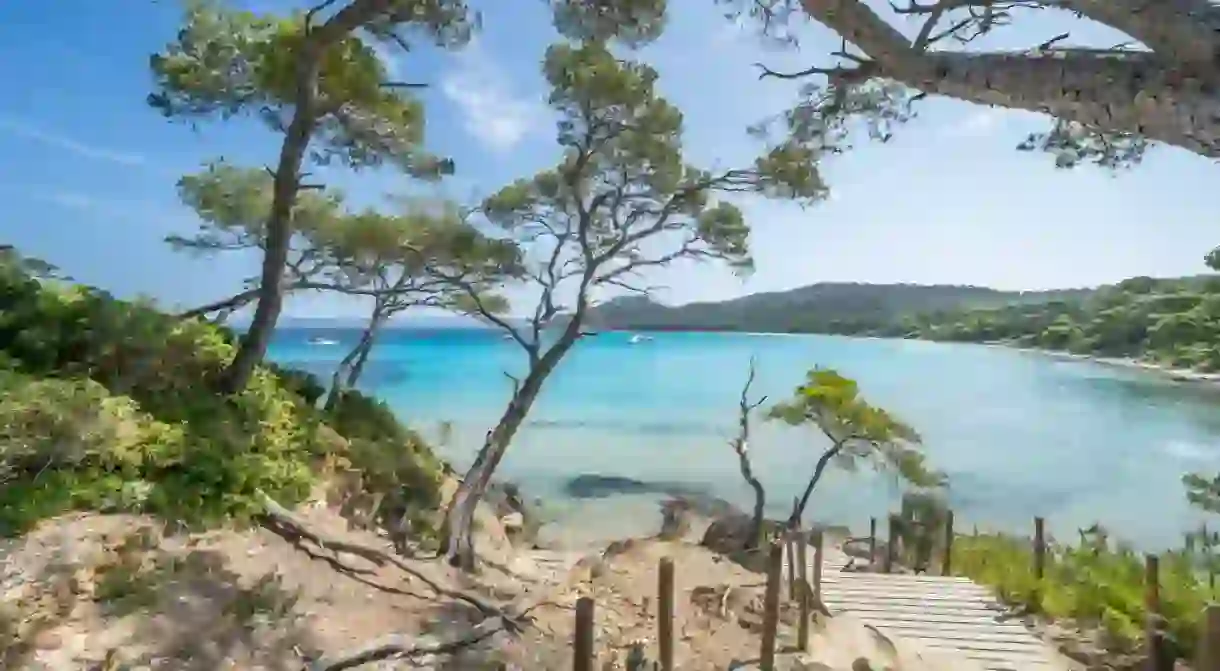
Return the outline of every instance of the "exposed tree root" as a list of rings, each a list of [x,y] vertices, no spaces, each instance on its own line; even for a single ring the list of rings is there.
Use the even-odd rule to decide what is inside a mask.
[[[417,638],[400,635],[390,636],[353,651],[331,659],[325,659],[314,662],[309,667],[310,671],[339,671],[386,659],[416,657],[424,655],[453,653],[476,644],[500,632],[507,630],[505,620],[498,618],[487,618],[463,635],[446,641],[432,641],[422,642]]]
[[[512,618],[505,610],[479,597],[467,592],[445,588],[440,583],[439,579],[425,575],[422,568],[412,566],[400,558],[379,549],[329,538],[309,528],[305,521],[265,494],[260,492],[264,509],[263,526],[298,547],[304,540],[335,555],[326,560],[334,565],[352,573],[368,573],[368,571],[343,561],[341,554],[353,555],[380,567],[391,565],[426,584],[436,594],[470,604],[487,617]]]

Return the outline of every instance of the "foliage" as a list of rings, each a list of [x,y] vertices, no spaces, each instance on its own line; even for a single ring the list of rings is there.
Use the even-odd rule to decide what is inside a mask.
[[[768,417],[795,426],[812,425],[824,434],[832,446],[824,454],[839,467],[853,471],[864,461],[879,469],[891,471],[899,478],[917,487],[933,487],[943,483],[943,476],[927,467],[925,456],[918,448],[921,438],[915,430],[885,410],[869,403],[862,395],[856,382],[830,369],[816,367],[807,373],[806,381],[797,388],[792,399],[774,405],[768,412]]]
[[[437,540],[432,514],[440,505],[440,485],[445,471],[443,463],[437,458],[419,435],[399,423],[388,406],[355,390],[343,391],[326,417],[328,424],[348,440],[349,446],[346,456],[351,467],[360,473],[362,490],[380,495],[380,504],[372,519],[382,527],[410,535],[415,540],[426,542]]]
[[[44,285],[12,264],[0,264],[0,459],[0,535],[19,532],[40,519],[76,508],[149,512],[190,526],[245,521],[261,510],[258,490],[290,505],[303,499],[314,482],[313,468],[321,456],[344,456],[346,441],[327,441],[318,414],[296,390],[317,399],[317,381],[296,372],[283,379],[267,368],[259,368],[245,391],[228,397],[215,394],[199,381],[223,369],[235,352],[220,329],[199,321],[174,319],[147,305],[124,302],[89,287]],[[425,445],[391,419],[383,408],[375,423],[349,407],[339,422],[363,441],[409,441],[422,467],[437,469]]]
[[[1002,600],[1014,605],[1028,607],[1054,619],[1067,619],[1086,629],[1101,628],[1108,648],[1122,653],[1137,650],[1142,645],[1147,617],[1144,598],[1144,555],[1110,541],[1100,529],[1081,531],[1078,544],[1052,544],[1048,549],[1043,580],[1034,580],[1032,545],[1029,540],[996,534],[957,536],[953,548],[953,564],[957,572],[979,583],[995,588]],[[1159,567],[1161,604],[1174,654],[1181,658],[1194,659],[1201,614],[1205,605],[1220,598],[1220,592],[1209,586],[1201,569],[1201,555],[1195,548],[1162,554]]]
[[[638,296],[618,298],[598,306],[591,314],[590,321],[603,328],[630,330],[699,330],[855,334],[883,330],[911,315],[936,313],[971,308],[988,308],[1020,303],[1039,303],[1057,299],[1070,300],[1091,292],[1087,290],[1028,292],[1010,292],[972,286],[842,283],[826,282],[780,292],[760,293],[720,302],[693,303],[668,307]]]
[[[913,337],[949,341],[1002,341],[1024,346],[1106,356],[1139,358],[1174,367],[1212,371],[1220,369],[1220,279],[1211,275],[1169,280],[1138,277],[1100,288],[1078,299],[1009,305],[1003,307],[910,316],[882,328],[865,331],[869,335]]]
[[[157,89],[147,97],[149,104],[167,117],[192,121],[248,115],[263,121],[273,131],[284,132],[296,101],[297,70],[306,38],[306,15],[299,12],[285,18],[231,9],[203,0],[188,3],[184,24],[175,40],[149,60]],[[371,14],[368,25],[379,29],[365,37],[351,32],[329,38],[321,55],[317,89],[319,115],[314,125],[314,141],[311,145],[314,159],[324,163],[337,160],[353,167],[378,166],[388,162],[418,176],[434,176],[452,171],[452,163],[422,153],[423,108],[407,87],[390,85],[386,64],[379,59],[372,36],[406,28],[394,24],[405,21],[441,45],[459,45],[469,38],[471,25],[462,2],[409,2],[403,17]]]
[[[547,379],[579,339],[590,307],[605,290],[647,291],[640,274],[684,260],[721,262],[744,273],[753,266],[748,246],[749,228],[740,209],[724,197],[737,192],[815,201],[825,195],[801,148],[783,144],[770,147],[747,168],[708,171],[688,164],[682,141],[684,117],[679,109],[657,93],[658,71],[642,62],[619,59],[605,41],[552,44],[544,57],[543,72],[550,86],[549,104],[558,113],[557,139],[563,153],[557,165],[510,184],[483,200],[479,210],[495,237],[514,242],[521,251],[521,278],[538,300],[522,326],[515,325],[495,314],[470,281],[444,269],[432,271],[466,292],[472,313],[504,330],[526,353],[529,373],[514,382],[513,394],[500,422],[491,431],[453,499],[447,518],[450,560],[466,568],[474,568],[473,529],[474,508]],[[600,32],[597,16],[586,13],[572,21],[594,20],[568,29]],[[544,329],[553,329],[554,338],[542,338]],[[589,10],[567,3],[579,13]]]

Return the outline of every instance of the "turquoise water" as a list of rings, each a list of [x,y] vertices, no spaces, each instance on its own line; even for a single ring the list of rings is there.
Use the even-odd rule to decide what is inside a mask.
[[[655,334],[652,340],[631,344],[630,334],[608,333],[581,342],[553,375],[499,473],[549,501],[567,526],[597,538],[655,529],[655,498],[639,496],[579,502],[562,499],[565,480],[583,472],[700,484],[716,495],[746,505],[750,499],[727,441],[735,432],[737,399],[752,355],[758,359],[756,394],[784,398],[814,364],[833,367],[858,380],[867,398],[901,416],[921,432],[932,461],[951,475],[951,496],[960,525],[1009,530],[1027,530],[1034,515],[1045,516],[1053,533],[1066,537],[1098,519],[1140,545],[1174,545],[1183,529],[1198,519],[1185,503],[1179,478],[1187,470],[1220,470],[1220,394],[1200,386],[1172,382],[1150,374],[996,348],[909,341],[810,336],[685,333]],[[362,385],[390,404],[400,416],[435,440],[448,436],[440,449],[461,468],[467,465],[508,398],[512,383],[503,372],[520,373],[525,361],[518,347],[495,332],[472,330],[403,331],[392,331],[379,342]],[[750,444],[756,471],[767,486],[772,509],[777,513],[790,506],[825,444],[817,432],[758,421]],[[866,529],[868,517],[894,509],[897,491],[890,479],[867,473],[835,472],[816,491],[810,516]],[[327,375],[358,334],[354,332],[281,330],[271,354],[277,361]],[[310,336],[338,340],[338,345],[309,345]]]

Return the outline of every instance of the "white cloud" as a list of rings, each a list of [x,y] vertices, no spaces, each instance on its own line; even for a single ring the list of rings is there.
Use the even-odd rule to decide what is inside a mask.
[[[84,157],[132,166],[142,165],[146,164],[146,159],[140,155],[88,144],[69,137],[44,130],[21,120],[9,117],[0,117],[0,130],[15,136],[35,141],[50,146],[65,150]]]
[[[545,109],[540,102],[515,94],[508,83],[508,77],[475,42],[454,58],[458,66],[450,70],[442,80],[442,93],[461,109],[465,130],[495,151],[507,151],[515,146],[539,126],[545,117]]]

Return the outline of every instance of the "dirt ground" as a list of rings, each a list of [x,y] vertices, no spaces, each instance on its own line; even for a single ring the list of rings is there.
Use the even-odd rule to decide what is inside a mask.
[[[6,548],[0,545],[0,652],[5,669],[163,669],[174,670],[255,669],[282,670],[358,668],[570,669],[574,606],[580,596],[594,597],[599,668],[622,668],[633,643],[655,660],[657,567],[662,556],[672,557],[676,567],[676,662],[683,671],[736,668],[759,657],[763,578],[689,541],[626,540],[594,554],[513,548],[494,518],[483,519],[479,542],[487,567],[475,578],[459,574],[435,559],[423,558],[380,563],[305,541],[295,545],[265,528],[189,536],[163,536],[151,520],[132,516],[83,514],[53,520]],[[874,659],[874,669],[888,668],[900,653],[917,660],[900,666],[904,671],[974,669],[954,661],[921,662],[919,652],[905,653],[860,623],[838,617],[815,623],[814,656],[828,666],[807,666],[801,659],[786,668],[854,669],[857,657]],[[389,554],[391,545],[376,533],[349,529],[344,518],[321,504],[294,511],[298,520],[320,536]],[[480,631],[480,624],[490,635],[446,652],[358,664],[352,653],[382,643],[432,646]],[[533,603],[531,623],[512,635],[499,630],[505,618],[488,617],[481,609]],[[785,605],[781,646],[792,643],[795,612]]]

